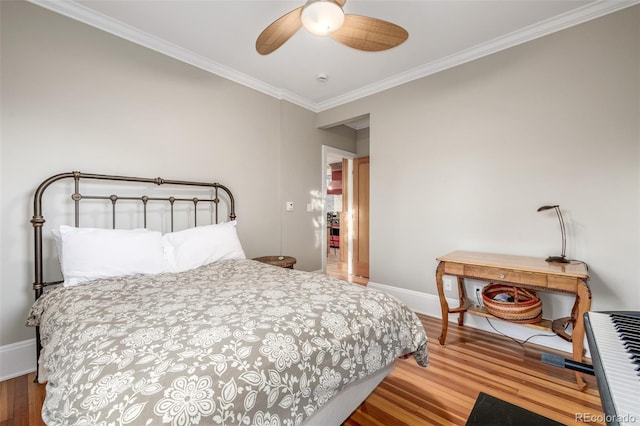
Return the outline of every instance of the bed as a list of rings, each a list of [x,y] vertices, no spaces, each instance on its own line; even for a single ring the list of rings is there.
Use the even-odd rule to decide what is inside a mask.
[[[286,269],[246,259],[236,232],[235,202],[229,189],[221,184],[89,174],[70,172],[50,177],[37,188],[34,202],[35,301],[26,324],[36,327],[38,340],[38,380],[48,383],[41,416],[48,425],[154,424],[323,425],[340,424],[392,369],[396,358],[412,355],[420,366],[427,366],[426,334],[419,319],[406,305],[385,293],[328,277],[323,274]],[[53,228],[64,282],[45,280],[43,249],[52,245],[44,231],[43,194],[53,183],[71,180],[74,226]],[[206,192],[197,197],[148,195],[89,195],[80,192],[80,181],[128,183],[176,188],[195,187]],[[107,202],[112,229],[80,228],[80,202]],[[122,201],[132,202],[143,213],[142,228],[122,229],[116,229],[116,205]],[[147,230],[150,203],[167,204],[170,213],[157,215],[166,232]],[[175,230],[174,221],[184,213],[189,215],[192,228]],[[132,264],[121,269],[112,266],[120,261]],[[177,206],[181,201],[187,205],[183,213]],[[201,225],[203,215],[212,223]]]

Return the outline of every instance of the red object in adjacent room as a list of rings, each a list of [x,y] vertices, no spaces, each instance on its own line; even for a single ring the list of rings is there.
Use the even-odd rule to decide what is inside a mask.
[[[327,194],[332,195],[342,195],[342,170],[333,170],[331,174],[331,180],[327,188]]]

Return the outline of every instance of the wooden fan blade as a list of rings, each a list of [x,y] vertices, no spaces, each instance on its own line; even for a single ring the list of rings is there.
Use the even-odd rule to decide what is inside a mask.
[[[403,28],[395,24],[375,18],[356,15],[346,14],[344,23],[342,27],[330,34],[332,38],[347,46],[360,50],[367,51],[380,51],[392,48],[404,42],[408,37],[408,32]]]
[[[265,28],[256,40],[256,49],[259,54],[264,55],[270,54],[277,49],[296,33],[302,25],[301,14],[304,7],[300,7],[284,15]]]
[[[345,7],[344,6],[347,0],[335,0],[337,4],[341,6],[341,7]]]

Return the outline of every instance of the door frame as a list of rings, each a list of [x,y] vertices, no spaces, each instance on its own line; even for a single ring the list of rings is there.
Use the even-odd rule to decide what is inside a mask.
[[[326,171],[329,164],[329,155],[348,159],[349,171],[347,178],[347,191],[348,196],[347,203],[347,209],[349,221],[348,226],[349,232],[347,236],[348,250],[348,273],[351,274],[353,270],[352,253],[353,246],[352,241],[353,236],[352,233],[353,185],[352,166],[353,168],[353,159],[358,157],[356,153],[343,150],[326,145],[322,145],[322,177],[321,181],[322,195],[322,208],[321,227],[323,236],[321,239],[321,256],[322,272],[326,274],[327,260],[327,240],[326,236],[327,222],[327,206],[326,208],[327,192]],[[342,234],[340,237],[343,238]]]

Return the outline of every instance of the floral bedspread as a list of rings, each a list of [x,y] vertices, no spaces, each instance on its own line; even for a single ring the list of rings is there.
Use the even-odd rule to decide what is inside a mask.
[[[427,366],[426,335],[422,325],[413,312],[400,301],[381,292],[334,279],[322,274],[283,269],[249,260],[231,260],[216,263],[183,273],[128,277],[97,281],[83,286],[54,289],[38,300],[31,309],[28,325],[40,325],[43,347],[40,363],[48,375],[47,393],[42,412],[44,421],[50,425],[171,424],[298,425],[324,405],[334,395],[350,383],[373,373],[405,354],[412,352],[420,365]]]

